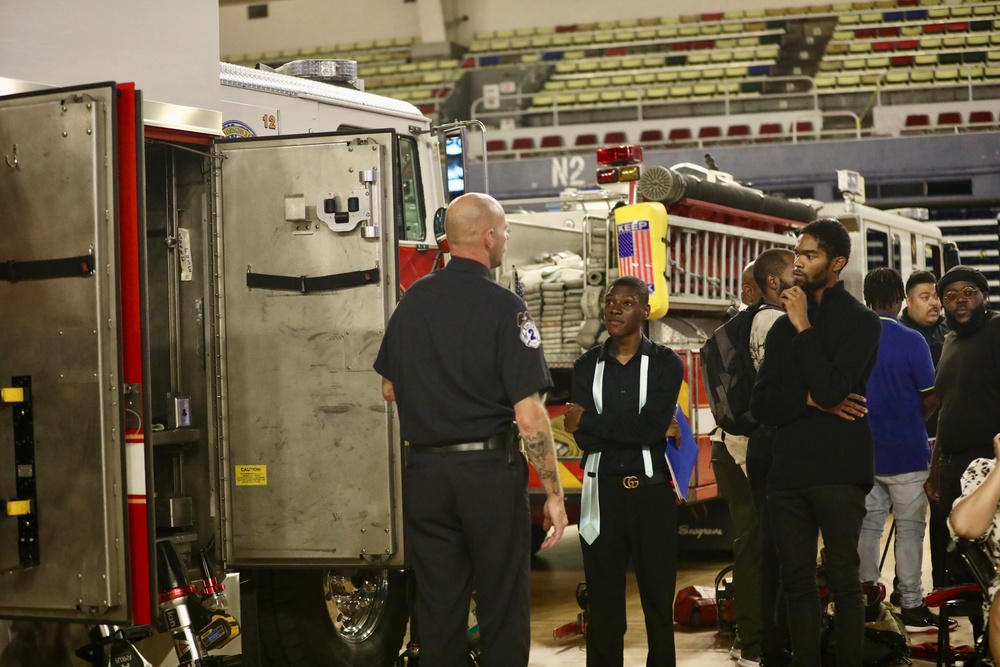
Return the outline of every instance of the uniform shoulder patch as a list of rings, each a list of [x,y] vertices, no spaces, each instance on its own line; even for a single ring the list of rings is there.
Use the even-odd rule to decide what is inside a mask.
[[[521,340],[524,345],[535,350],[541,346],[541,338],[537,327],[531,318],[530,311],[525,311],[517,313],[517,325],[520,329],[519,334]]]

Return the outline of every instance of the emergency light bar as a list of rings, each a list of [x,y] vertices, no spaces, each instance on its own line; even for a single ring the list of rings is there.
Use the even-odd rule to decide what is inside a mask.
[[[597,162],[601,165],[617,166],[632,165],[642,162],[643,158],[643,149],[639,146],[630,146],[622,145],[619,146],[597,149]]]
[[[618,182],[629,182],[638,181],[640,176],[640,167],[637,165],[617,167],[610,167],[596,170],[597,184],[610,184]]]

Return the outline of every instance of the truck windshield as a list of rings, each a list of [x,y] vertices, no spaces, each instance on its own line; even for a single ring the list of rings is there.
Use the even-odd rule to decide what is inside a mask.
[[[403,217],[401,222],[402,227],[399,231],[399,241],[424,241],[426,237],[425,230],[425,209],[416,140],[412,137],[400,136],[399,141],[399,163],[400,167]]]

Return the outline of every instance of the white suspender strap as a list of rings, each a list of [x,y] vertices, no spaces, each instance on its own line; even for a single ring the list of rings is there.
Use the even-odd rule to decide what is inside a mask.
[[[641,358],[639,394],[639,411],[641,412],[646,403],[648,383],[648,379],[649,359],[648,355],[643,355]],[[652,460],[649,446],[644,446],[642,452],[644,467],[644,472],[647,478],[651,478],[653,474]]]

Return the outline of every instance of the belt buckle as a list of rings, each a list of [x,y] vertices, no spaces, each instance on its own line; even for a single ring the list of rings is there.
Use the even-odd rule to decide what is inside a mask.
[[[624,488],[629,489],[636,489],[639,485],[639,481],[638,477],[634,475],[623,477],[622,482]]]

